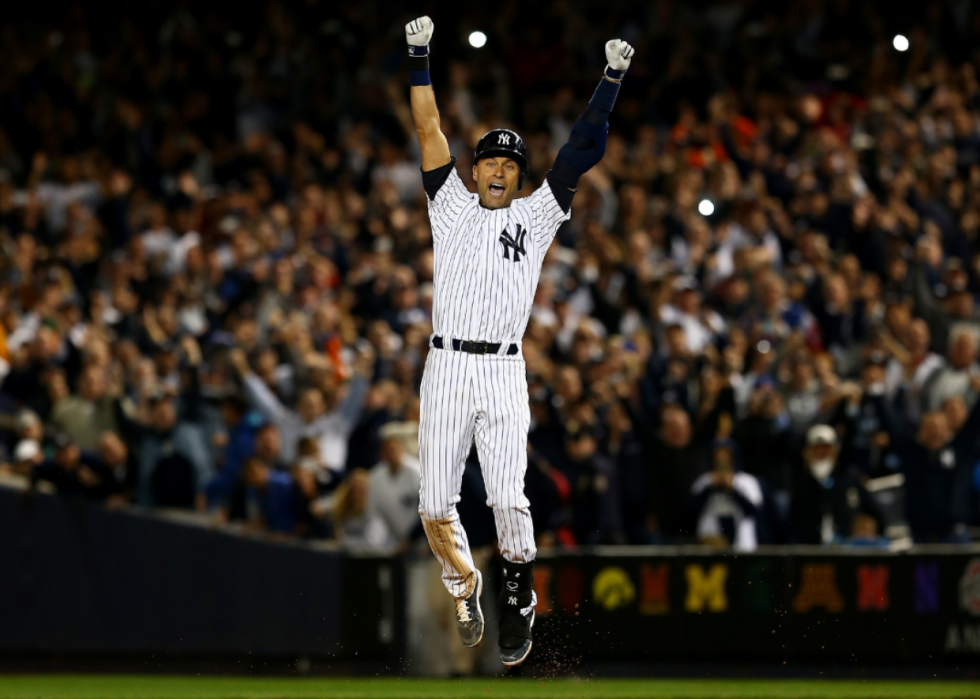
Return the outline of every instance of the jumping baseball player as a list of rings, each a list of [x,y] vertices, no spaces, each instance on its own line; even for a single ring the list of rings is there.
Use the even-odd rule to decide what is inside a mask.
[[[435,26],[427,16],[406,24],[411,76],[411,108],[421,148],[423,178],[434,245],[433,333],[422,381],[419,440],[421,467],[420,514],[432,550],[443,566],[443,582],[456,601],[457,628],[464,646],[477,646],[483,638],[484,619],[480,604],[483,577],[475,567],[457,512],[464,462],[475,440],[488,497],[487,505],[493,508],[504,572],[499,601],[499,643],[501,660],[505,666],[519,666],[531,652],[535,599],[532,586],[536,547],[524,484],[530,418],[525,363],[520,349],[544,258],[560,224],[568,219],[579,177],[601,160],[605,150],[609,116],[634,51],[629,44],[615,39],[604,45],[608,65],[585,113],[579,118],[541,186],[526,198],[516,199],[528,176],[527,148],[519,135],[507,129],[490,130],[477,144],[472,174],[478,193],[471,194],[460,179],[442,129],[429,74],[428,46]]]

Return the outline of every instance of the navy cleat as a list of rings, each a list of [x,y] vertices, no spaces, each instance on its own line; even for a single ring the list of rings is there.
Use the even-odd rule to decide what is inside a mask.
[[[515,563],[503,561],[504,575],[499,601],[500,618],[499,643],[501,662],[507,667],[516,667],[525,661],[531,651],[533,643],[532,630],[535,619],[535,596],[532,589],[533,575],[533,563]]]

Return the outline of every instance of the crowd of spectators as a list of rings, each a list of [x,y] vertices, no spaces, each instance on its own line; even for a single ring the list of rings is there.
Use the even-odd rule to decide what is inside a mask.
[[[524,344],[532,415],[526,488],[541,545],[704,542],[750,549],[761,543],[876,543],[906,523],[915,541],[965,541],[978,521],[980,278],[980,9],[967,0],[905,8],[868,2],[719,0],[695,7],[678,1],[523,3],[506,0],[485,7],[425,4],[439,28],[432,51],[433,78],[445,130],[466,182],[476,139],[490,127],[511,126],[528,142],[532,191],[601,75],[604,41],[619,35],[637,48],[613,115],[605,159],[585,177],[545,262]],[[244,14],[190,6],[123,8],[111,18],[77,3],[50,17],[20,7],[0,29],[5,55],[0,71],[0,472],[29,479],[36,487],[120,505],[193,509],[288,536],[333,537],[352,548],[398,552],[418,540],[418,388],[430,337],[433,257],[408,94],[402,18],[377,1],[343,2],[270,2]],[[474,455],[469,458],[460,508],[474,546],[495,539]],[[901,493],[896,511],[874,496],[884,485]],[[489,36],[483,50],[465,45],[474,28]],[[908,33],[909,51],[894,51],[891,36]]]

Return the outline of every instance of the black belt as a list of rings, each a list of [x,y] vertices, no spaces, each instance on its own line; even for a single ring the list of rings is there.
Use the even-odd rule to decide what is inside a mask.
[[[455,339],[451,339],[451,345],[450,349],[467,353],[483,355],[484,354],[498,354],[503,344],[479,341],[467,341]],[[441,336],[433,336],[432,341],[432,347],[439,349],[446,349],[444,341]],[[506,355],[518,355],[519,349],[517,344],[511,343],[507,348]]]

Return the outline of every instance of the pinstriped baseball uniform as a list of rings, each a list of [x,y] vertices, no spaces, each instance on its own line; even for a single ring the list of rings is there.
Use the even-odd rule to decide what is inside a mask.
[[[529,317],[544,258],[560,224],[571,216],[558,203],[547,181],[528,197],[514,200],[508,208],[490,210],[481,206],[478,195],[469,192],[457,174],[454,159],[449,165],[424,174],[434,249],[433,337],[422,380],[419,441],[421,467],[420,512],[431,547],[443,566],[443,582],[454,597],[468,597],[475,583],[474,567],[467,539],[456,510],[465,460],[475,440],[488,497],[488,505],[493,507],[501,555],[512,562],[532,562],[536,552],[528,501],[524,494],[524,479],[527,466],[527,438],[530,421],[525,363],[519,348]],[[471,354],[447,348],[453,340],[501,343],[497,354]]]

